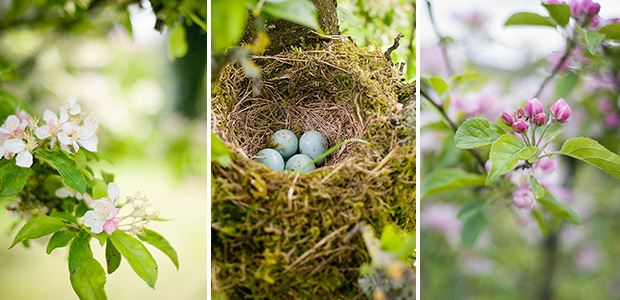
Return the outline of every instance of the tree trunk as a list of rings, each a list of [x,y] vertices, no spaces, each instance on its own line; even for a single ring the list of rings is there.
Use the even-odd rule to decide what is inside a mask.
[[[309,28],[283,20],[267,20],[265,24],[270,42],[270,44],[265,53],[267,55],[273,55],[288,50],[292,46],[306,48],[319,42],[319,39],[313,34]],[[318,14],[318,23],[323,32],[328,35],[339,35],[339,28],[337,14],[337,0],[312,0],[316,7]],[[249,18],[246,30],[246,36],[245,41],[250,43],[256,35],[256,27],[254,18]]]

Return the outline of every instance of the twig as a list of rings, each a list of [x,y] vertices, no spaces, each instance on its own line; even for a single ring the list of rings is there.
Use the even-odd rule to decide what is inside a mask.
[[[540,86],[534,97],[535,98],[539,98],[543,91],[546,86],[550,81],[559,71],[570,55],[572,51],[576,45],[575,38],[577,28],[575,25],[575,29],[571,37],[567,38],[567,46],[565,51],[561,59],[553,69],[550,75],[547,76]]]
[[[435,33],[439,39],[439,43],[442,55],[449,75],[451,76],[454,72],[449,61],[447,53],[445,41],[445,37],[441,36],[436,25],[432,11],[432,6],[429,0],[426,0],[429,15],[432,26]]]
[[[403,34],[399,32],[397,36],[394,40],[393,44],[384,52],[384,56],[391,65],[394,65],[394,63],[391,56],[391,53],[396,50],[399,46],[399,40],[404,36]]]
[[[423,98],[425,98],[439,111],[443,118],[448,124],[455,133],[458,129],[458,126],[451,120],[444,109],[442,105],[439,104],[432,100],[432,98],[428,95],[424,89],[425,88],[420,88],[420,93]],[[470,151],[477,161],[479,166],[484,170],[485,163],[481,157],[478,152],[477,152],[473,149],[467,149]]]
[[[288,269],[283,272],[284,273],[288,272],[291,268],[299,263],[315,251],[320,247],[326,243],[335,236],[349,227],[349,225],[345,225],[334,231],[323,238],[310,249],[305,252],[300,256],[290,265]]]

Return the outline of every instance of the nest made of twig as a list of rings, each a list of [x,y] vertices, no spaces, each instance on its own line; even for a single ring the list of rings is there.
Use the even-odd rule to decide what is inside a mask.
[[[258,56],[253,58],[262,70],[262,80],[258,82],[247,78],[240,66],[231,63],[222,69],[215,88],[212,103],[213,130],[232,151],[232,162],[228,167],[213,164],[212,207],[214,290],[223,292],[233,298],[349,299],[364,297],[357,285],[360,265],[369,260],[363,240],[356,230],[358,223],[364,221],[379,232],[385,224],[394,223],[407,230],[415,230],[415,158],[413,129],[405,121],[415,108],[412,101],[399,108],[400,73],[380,52],[361,49],[349,41],[327,43],[311,50],[294,50],[273,56]],[[299,135],[307,130],[318,130],[326,136],[331,146],[350,138],[365,139],[369,144],[350,143],[330,155],[322,166],[309,173],[291,176],[289,172],[277,172],[252,160],[253,155],[266,146],[270,135],[280,129],[289,129]],[[256,87],[262,88],[259,96],[253,92]]]

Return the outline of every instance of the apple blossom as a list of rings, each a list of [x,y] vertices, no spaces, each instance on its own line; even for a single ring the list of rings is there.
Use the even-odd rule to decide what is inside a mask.
[[[545,113],[541,112],[537,114],[532,118],[532,121],[535,125],[540,126],[544,125],[547,121],[547,117]]]
[[[517,119],[512,125],[513,129],[518,133],[523,133],[527,131],[529,126],[526,120],[524,119]]]
[[[60,119],[64,119],[68,120],[69,119],[69,115],[77,115],[81,112],[81,108],[79,104],[77,104],[77,100],[78,96],[77,95],[73,95],[64,101],[60,108]]]
[[[29,149],[28,144],[21,139],[13,138],[15,139],[9,139],[4,141],[4,146],[7,151],[11,153],[17,154],[16,159],[16,165],[27,168],[31,167],[33,163],[33,156],[30,152],[31,149]]]
[[[529,184],[527,184],[522,186],[513,192],[513,204],[517,207],[526,209],[531,210],[535,208],[536,204],[535,198],[532,192]]]
[[[543,105],[538,99],[534,98],[529,100],[528,100],[525,105],[525,115],[529,117],[532,117],[542,112],[543,110]]]
[[[23,133],[27,125],[28,125],[28,121],[24,120],[24,121],[20,120],[17,115],[9,115],[2,126],[0,128],[0,138],[6,139],[11,138],[15,138],[19,137],[21,133]]]
[[[62,131],[58,133],[58,138],[61,144],[61,148],[67,152],[72,153],[68,146],[72,146],[74,151],[77,152],[81,146],[85,149],[91,152],[97,152],[97,148],[98,140],[95,134],[95,128],[88,126],[79,126],[71,122],[67,122],[62,125]]]
[[[121,219],[120,217],[114,217],[106,222],[103,226],[103,230],[109,235],[112,235],[113,232],[117,230]]]
[[[559,98],[551,107],[550,110],[555,120],[561,123],[565,122],[570,116],[571,114],[571,110],[570,108],[563,98]]]
[[[115,207],[115,206],[112,202],[108,201],[104,198],[100,198],[102,199],[95,200],[92,205],[93,209],[88,211],[84,214],[84,222],[87,226],[91,227],[91,232],[97,234],[103,231],[104,224],[113,218],[117,215],[120,209]]]
[[[501,116],[502,121],[508,126],[512,126],[513,122],[514,124],[515,119],[514,115],[510,112],[508,111],[504,111]]]

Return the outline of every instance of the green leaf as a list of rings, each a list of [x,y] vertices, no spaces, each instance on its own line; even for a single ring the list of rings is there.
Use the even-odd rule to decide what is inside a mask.
[[[66,230],[62,230],[53,234],[49,241],[46,249],[46,253],[49,254],[55,249],[57,248],[61,248],[67,246],[71,240],[75,237],[77,233],[72,231]]]
[[[526,147],[516,136],[508,134],[504,134],[491,146],[490,159],[492,163],[492,167],[487,177],[486,183],[487,185],[501,175],[509,172],[513,170],[519,160],[524,160],[535,154],[537,148],[533,146]]]
[[[461,219],[465,219],[465,220],[477,215],[479,213],[486,203],[487,202],[483,199],[479,198],[474,198],[464,203],[459,209],[458,213],[457,218]]]
[[[487,220],[481,210],[479,212],[467,219],[464,224],[461,231],[461,239],[463,247],[467,248],[473,246],[478,237],[487,225]]]
[[[598,30],[599,33],[604,34],[606,39],[620,40],[620,24],[618,23],[612,23],[614,24],[610,24],[603,27]]]
[[[211,32],[217,33],[212,36],[212,44],[215,50],[220,53],[227,49],[229,47],[237,44],[243,35],[245,27],[245,24],[248,14],[247,4],[251,2],[247,0],[227,1],[229,0],[213,0],[211,5],[212,9],[211,16]]]
[[[382,233],[380,239],[382,248],[387,251],[393,253],[397,258],[401,260],[405,260],[412,255],[415,249],[415,234],[407,234],[398,230],[394,225],[390,224],[383,228]]]
[[[340,5],[337,8],[338,19],[339,19],[341,25],[346,23],[358,29],[362,29],[360,19],[349,11],[344,6]]]
[[[485,176],[473,173],[470,173],[458,168],[447,168],[437,170],[427,175],[423,185],[423,196],[427,196],[434,193],[445,190],[463,188],[475,186],[483,186],[485,183]]]
[[[72,241],[69,252],[69,268],[71,285],[80,299],[85,300],[94,300],[107,299],[104,288],[106,281],[105,271],[96,259],[95,260],[89,244],[90,236],[86,231],[80,231]]]
[[[101,171],[101,173],[102,177],[106,184],[111,183],[109,182],[114,182],[114,174]]]
[[[14,0],[12,1],[11,10],[11,15],[14,17],[18,17],[25,13],[27,11],[34,1],[35,0]]]
[[[104,180],[100,179],[96,179],[92,182],[94,182],[92,189],[93,190],[92,195],[93,199],[99,199],[107,196],[107,191],[108,187]]]
[[[431,78],[430,79],[430,83],[432,87],[438,94],[442,94],[447,90],[448,86],[447,84],[442,78],[438,77],[433,77]]]
[[[64,183],[69,187],[83,194],[86,189],[87,183],[81,171],[77,167],[77,163],[63,152],[55,152],[47,150],[42,150],[35,153],[36,158],[45,162],[58,171],[62,178]]]
[[[535,199],[539,199],[543,197],[545,195],[545,191],[536,178],[532,175],[530,175],[530,183],[532,191],[535,197]]]
[[[105,256],[106,258],[107,272],[108,274],[112,274],[120,265],[121,261],[121,255],[114,245],[110,240],[111,239],[107,239]]]
[[[158,271],[156,262],[146,247],[138,240],[120,230],[116,230],[109,238],[118,250],[131,266],[139,277],[143,279],[151,288],[154,288],[157,278]]]
[[[580,76],[577,74],[573,73],[569,73],[565,75],[558,78],[556,85],[555,97],[558,98],[563,98],[569,95],[570,93],[574,88],[577,84]]]
[[[15,238],[10,248],[25,240],[30,239],[36,239],[56,232],[62,230],[65,226],[62,219],[54,217],[47,216],[43,216],[35,217],[27,223],[20,229]]]
[[[138,235],[139,239],[155,247],[161,251],[169,257],[172,260],[178,271],[179,265],[177,254],[173,247],[169,243],[167,240],[157,233],[151,230],[147,229],[146,228],[144,236]]]
[[[289,0],[285,1],[271,0],[267,0],[263,6],[262,11],[276,18],[285,20],[319,31],[320,29],[317,18],[317,11],[315,6],[310,0]]]
[[[538,199],[538,203],[544,208],[551,213],[561,219],[572,223],[577,225],[581,224],[581,218],[579,214],[568,205],[555,199],[550,193],[546,193],[546,195],[540,199]]]
[[[547,10],[552,18],[556,23],[562,27],[565,27],[568,23],[571,16],[571,10],[569,5],[565,4],[543,4],[543,5]]]
[[[454,137],[454,142],[456,147],[464,149],[472,149],[479,148],[490,145],[497,141],[505,132],[498,126],[485,119],[479,118],[470,118],[463,123],[458,129]]]
[[[505,26],[518,25],[546,26],[553,27],[557,26],[547,17],[544,17],[535,13],[526,12],[514,13],[505,23]]]
[[[230,152],[223,142],[218,138],[218,136],[211,132],[211,155],[212,159],[218,162],[221,166],[226,167],[231,163],[231,157]]]
[[[28,178],[31,173],[31,168],[23,168],[16,165],[14,160],[0,160],[0,172],[2,172],[1,191],[0,195],[5,196],[14,195],[20,192],[24,187]]]
[[[451,77],[450,81],[452,85],[465,83],[466,82],[471,80],[476,79],[480,76],[476,73],[469,70],[465,70],[464,74],[459,75],[455,75]]]
[[[173,62],[176,58],[180,58],[185,56],[188,50],[188,47],[186,39],[186,32],[185,28],[182,24],[180,24],[173,28],[169,38],[168,48],[169,58]]]
[[[620,156],[610,151],[601,145],[596,141],[588,138],[581,137],[577,138],[573,138],[566,141],[563,145],[559,153],[565,155],[578,159],[594,166],[606,172],[616,178],[620,180]]]
[[[535,209],[531,211],[532,216],[536,219],[539,226],[543,234],[547,235],[548,233],[548,227],[546,223],[546,220],[542,213],[537,209]]]
[[[587,31],[585,34],[586,44],[587,42],[589,52],[594,55],[596,50],[601,42],[605,38],[605,34],[600,33],[596,31]]]
[[[78,224],[77,218],[70,213],[69,213],[65,211],[59,211],[61,212],[56,212],[51,216],[55,217],[60,218],[66,221],[76,224]]]

